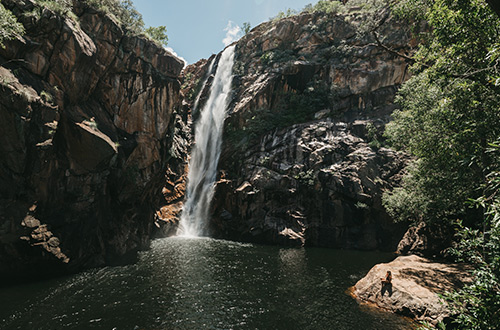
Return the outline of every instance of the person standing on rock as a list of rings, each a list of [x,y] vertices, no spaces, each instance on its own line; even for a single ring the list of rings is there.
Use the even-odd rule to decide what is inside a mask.
[[[383,297],[385,294],[385,292],[388,292],[388,296],[392,296],[392,276],[391,271],[387,271],[385,278],[381,278],[382,287],[381,290],[381,296]]]
[[[390,284],[392,281],[392,276],[391,271],[387,271],[385,278],[385,279],[383,278],[381,279],[382,283],[382,285],[386,284]]]

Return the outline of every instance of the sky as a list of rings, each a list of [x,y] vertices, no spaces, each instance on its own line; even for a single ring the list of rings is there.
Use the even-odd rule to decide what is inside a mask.
[[[300,10],[308,4],[318,2],[315,0],[133,0],[134,6],[142,15],[146,27],[163,25],[167,27],[168,47],[172,48],[176,54],[186,60],[188,64],[194,63],[200,59],[208,57],[223,50],[225,46],[243,35],[241,28],[244,22],[249,22],[252,28],[274,16],[280,11],[285,11],[289,8],[296,10]]]

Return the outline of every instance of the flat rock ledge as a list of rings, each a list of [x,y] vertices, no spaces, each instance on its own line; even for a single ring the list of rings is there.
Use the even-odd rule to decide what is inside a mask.
[[[434,325],[450,316],[450,312],[445,302],[440,298],[439,294],[459,289],[466,283],[472,280],[470,273],[467,267],[463,265],[436,262],[414,255],[409,256],[401,256],[388,263],[375,265],[364,278],[358,281],[350,291],[357,300],[404,316],[410,317],[418,321],[427,321]],[[382,280],[385,276],[387,271],[392,271],[392,285],[382,286]]]

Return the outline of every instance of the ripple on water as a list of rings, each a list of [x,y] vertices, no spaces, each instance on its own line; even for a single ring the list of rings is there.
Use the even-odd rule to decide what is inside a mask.
[[[371,252],[340,251],[325,249],[285,248],[202,238],[177,237],[152,241],[151,250],[141,253],[137,264],[120,267],[109,267],[89,271],[70,277],[32,284],[0,289],[0,311],[1,329],[132,329],[136,326],[141,329],[349,329],[410,329],[411,325],[405,320],[394,315],[377,311],[362,309],[344,291],[353,284],[376,263],[390,261],[391,255]]]

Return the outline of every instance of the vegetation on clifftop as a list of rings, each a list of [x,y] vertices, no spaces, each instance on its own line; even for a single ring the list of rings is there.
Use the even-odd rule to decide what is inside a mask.
[[[4,47],[3,42],[14,38],[18,35],[22,35],[24,32],[24,27],[19,23],[14,15],[0,3],[0,47]]]
[[[500,19],[483,0],[438,0],[434,1],[416,0],[405,0],[397,3],[396,8],[397,12],[407,18],[420,18],[428,23],[431,31],[422,36],[423,42],[414,58],[413,77],[400,89],[398,101],[402,108],[394,113],[394,121],[387,126],[386,133],[393,145],[414,155],[417,159],[409,169],[402,187],[384,195],[384,201],[387,209],[396,219],[430,222],[457,228],[457,246],[450,251],[460,259],[475,265],[475,281],[461,290],[447,296],[450,306],[457,314],[455,321],[450,327],[460,329],[500,329],[500,205],[498,193],[500,186],[500,160],[497,141],[500,136],[500,66]]]
[[[131,0],[85,0],[85,3],[97,10],[108,14],[128,32],[134,34],[144,35],[160,45],[166,46],[168,42],[167,30],[165,26],[151,27],[145,28],[144,22],[141,15],[135,8]],[[36,6],[31,13],[24,13],[24,15],[29,15],[37,19],[41,17],[43,8],[46,8],[62,16],[70,17],[77,22],[78,19],[73,11],[73,4],[71,0],[33,0]],[[24,32],[24,26],[18,22],[12,12],[0,4],[0,46],[3,46],[3,41],[14,38],[17,35],[22,35]]]

